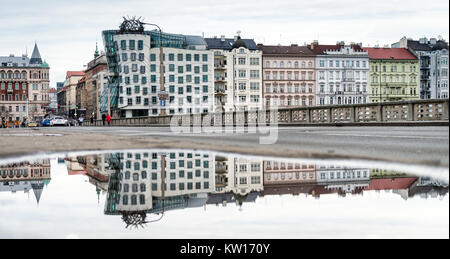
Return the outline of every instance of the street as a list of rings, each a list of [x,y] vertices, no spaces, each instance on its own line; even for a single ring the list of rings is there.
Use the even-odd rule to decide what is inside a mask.
[[[27,129],[0,129],[0,137],[2,137],[0,156],[8,156],[30,154],[43,151],[48,152],[84,150],[126,149],[135,148],[177,148],[206,149],[227,152],[234,152],[258,155],[267,155],[284,157],[355,158],[443,166],[449,166],[449,127],[279,127],[276,143],[269,145],[260,144],[261,133],[237,133],[227,132],[223,134],[201,133],[188,133],[176,134],[166,127],[52,127],[33,130]]]

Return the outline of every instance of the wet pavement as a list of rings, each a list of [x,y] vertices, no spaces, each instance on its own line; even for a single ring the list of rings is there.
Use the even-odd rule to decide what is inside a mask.
[[[348,160],[301,159],[246,155],[186,149],[144,149],[107,152],[75,152],[12,158],[0,160],[0,214],[5,220],[0,221],[0,238],[449,238],[449,228],[448,167],[414,166],[407,167],[402,164]]]

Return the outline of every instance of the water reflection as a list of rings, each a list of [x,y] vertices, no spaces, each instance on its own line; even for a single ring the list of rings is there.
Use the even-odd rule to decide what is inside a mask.
[[[166,212],[188,208],[205,208],[209,206],[226,206],[233,203],[241,209],[245,204],[270,195],[301,195],[318,199],[326,194],[341,197],[361,195],[365,192],[390,192],[400,196],[405,200],[417,196],[424,198],[441,198],[448,194],[448,183],[424,176],[414,176],[396,171],[334,165],[316,164],[300,160],[296,161],[279,159],[270,159],[219,154],[212,152],[188,151],[171,151],[163,152],[149,151],[147,152],[126,152],[81,156],[71,156],[57,159],[56,164],[67,168],[67,177],[80,176],[87,177],[89,183],[95,186],[98,203],[102,202],[100,197],[106,197],[104,204],[104,214],[108,216],[120,216],[127,227],[137,227],[163,219]],[[0,192],[20,192],[29,193],[32,189],[38,205],[45,186],[50,183],[50,160],[35,160],[37,161],[14,163],[0,166]]]
[[[6,166],[0,166],[0,192],[10,192],[14,193],[18,192],[22,192],[29,194],[30,190],[32,190],[34,194],[37,204],[39,204],[44,188],[44,186],[49,184],[51,179],[50,174],[50,159],[38,160],[40,161],[14,163]]]

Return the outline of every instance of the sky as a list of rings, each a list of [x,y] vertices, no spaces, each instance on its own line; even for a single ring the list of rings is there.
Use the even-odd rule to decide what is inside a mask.
[[[101,51],[103,47],[101,31],[108,29],[117,29],[125,16],[143,17],[145,22],[156,23],[166,32],[211,37],[224,35],[231,38],[241,31],[241,37],[254,39],[258,43],[280,45],[312,43],[316,39],[321,44],[334,44],[338,41],[355,42],[368,46],[392,44],[404,36],[416,39],[420,37],[437,38],[440,34],[447,42],[449,38],[449,4],[447,0],[431,0],[425,2],[421,0],[380,0],[376,1],[346,0],[317,0],[313,1],[297,0],[230,0],[221,2],[212,0],[192,0],[188,1],[174,0],[157,1],[151,0],[98,0],[94,1],[86,0],[71,1],[63,0],[20,0],[12,1],[0,0],[2,8],[0,10],[0,56],[31,54],[36,41],[42,57],[50,66],[50,86],[56,88],[56,82],[64,81],[67,70],[83,70],[85,65],[92,59],[97,41]]]

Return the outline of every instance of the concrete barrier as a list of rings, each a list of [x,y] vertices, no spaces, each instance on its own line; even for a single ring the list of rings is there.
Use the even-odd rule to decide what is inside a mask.
[[[233,126],[250,125],[269,125],[272,123],[276,123],[281,126],[309,126],[313,125],[326,126],[365,125],[363,126],[400,125],[448,125],[449,118],[448,114],[449,104],[449,99],[435,99],[431,100],[421,100],[394,102],[341,105],[318,106],[310,107],[281,108],[277,110],[245,111],[214,113],[175,115],[123,118],[112,118],[110,126],[169,126],[174,116],[177,116],[176,122],[180,125],[216,126],[235,125]],[[86,121],[82,126],[103,126],[102,120],[98,120],[93,123]]]

